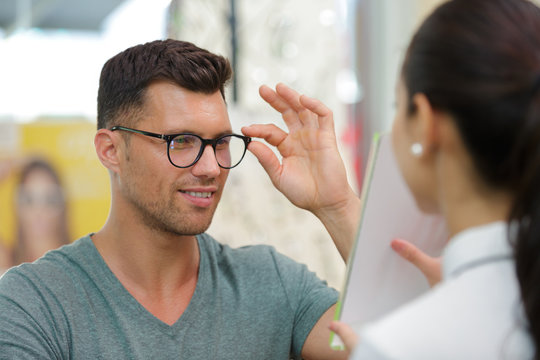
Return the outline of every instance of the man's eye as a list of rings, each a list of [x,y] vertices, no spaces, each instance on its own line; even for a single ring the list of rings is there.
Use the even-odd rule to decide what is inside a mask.
[[[176,149],[183,149],[190,148],[196,146],[197,146],[200,141],[197,137],[189,135],[182,135],[175,137],[171,142],[171,148]]]
[[[224,148],[228,147],[231,141],[231,137],[229,136],[225,136],[227,137],[223,137],[217,140],[216,145],[217,148]]]

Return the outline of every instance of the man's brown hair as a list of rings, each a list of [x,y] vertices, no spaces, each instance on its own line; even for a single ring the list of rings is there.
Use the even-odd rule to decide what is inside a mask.
[[[109,128],[114,125],[132,126],[137,120],[137,113],[142,109],[146,89],[152,82],[162,80],[168,81],[188,90],[208,94],[212,94],[219,90],[225,100],[224,88],[233,73],[229,61],[225,58],[198,47],[191,43],[177,40],[168,39],[155,41],[131,47],[108,60],[103,67],[100,78],[98,94],[98,118],[97,125],[98,129]]]

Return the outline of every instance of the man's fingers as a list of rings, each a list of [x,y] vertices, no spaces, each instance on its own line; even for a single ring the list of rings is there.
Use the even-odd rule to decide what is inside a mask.
[[[320,101],[316,99],[309,97],[303,94],[300,98],[300,103],[306,108],[317,115],[318,119],[318,126],[322,129],[327,130],[334,131],[333,113],[329,108]]]
[[[330,330],[336,333],[345,345],[345,346],[348,351],[352,351],[356,346],[358,342],[358,336],[350,326],[342,322],[336,321],[330,322]]]
[[[249,144],[248,149],[257,159],[269,176],[272,182],[276,188],[279,181],[279,177],[281,169],[281,165],[279,160],[272,150],[262,143],[257,141],[253,141]]]
[[[294,129],[299,125],[298,121],[305,126],[334,131],[333,114],[331,110],[318,100],[309,97],[305,95],[301,95],[293,89],[282,83],[277,83],[275,91],[268,86],[264,85],[259,88],[259,93],[262,98],[276,110],[281,113],[285,122],[290,129]]]
[[[285,99],[275,91],[266,85],[262,85],[259,89],[259,94],[269,105],[280,113],[281,113],[282,117],[289,129],[292,131],[299,128],[301,124],[298,110],[297,110]],[[297,106],[295,103],[295,107]]]
[[[275,91],[266,85],[262,85],[259,89],[259,93],[261,97],[265,101],[278,112],[283,113],[289,109],[290,107]]]
[[[269,147],[258,141],[253,141],[248,145],[248,150],[254,154],[269,176],[273,184],[277,186],[279,179],[281,168],[281,163],[273,151]],[[256,124],[241,128],[242,133],[247,136],[265,139],[269,144],[278,147],[282,141],[286,139],[287,133],[275,125],[273,124]]]
[[[431,287],[441,281],[441,265],[440,258],[431,257],[420,250],[411,243],[401,239],[394,239],[391,243],[392,249],[402,257],[418,268],[425,276]]]
[[[304,110],[304,106],[300,102],[300,94],[291,88],[286,85],[282,83],[278,83],[276,86],[276,92],[291,108],[297,112]]]
[[[276,125],[272,124],[256,124],[244,127],[241,130],[244,135],[252,137],[262,138],[270,144],[276,147],[280,145],[283,140],[285,140],[288,134]]]

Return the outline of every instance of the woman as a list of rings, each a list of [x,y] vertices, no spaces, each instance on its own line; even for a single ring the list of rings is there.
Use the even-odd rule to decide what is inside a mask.
[[[17,231],[17,240],[14,250],[14,265],[23,262],[31,262],[42,256],[46,251],[56,248],[69,242],[67,223],[67,212],[64,191],[58,175],[49,163],[41,159],[32,159],[22,168],[20,173],[16,197]]]
[[[443,280],[427,294],[376,322],[365,326],[356,337],[346,325],[336,322],[332,326],[349,347],[355,347],[352,359],[540,359],[540,190],[540,9],[528,0],[453,0],[438,7],[423,23],[411,41],[405,58],[397,88],[398,107],[393,130],[393,146],[400,169],[422,211],[443,213],[452,236],[443,253]]]

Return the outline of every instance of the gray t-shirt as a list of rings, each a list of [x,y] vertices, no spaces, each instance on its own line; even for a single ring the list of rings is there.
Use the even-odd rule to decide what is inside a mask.
[[[5,359],[214,359],[287,359],[299,356],[306,337],[322,314],[337,301],[337,292],[329,287],[305,267],[278,253],[270,246],[250,246],[236,249],[220,244],[207,234],[197,236],[201,255],[198,282],[190,304],[177,322],[170,326],[157,319],[130,295],[110,270],[87,235],[71,244],[50,252],[33,264],[24,264],[10,270],[0,279],[0,358]]]

